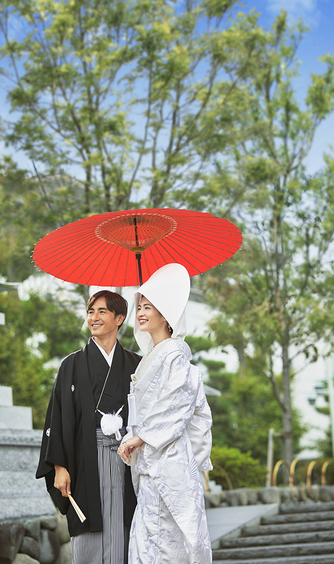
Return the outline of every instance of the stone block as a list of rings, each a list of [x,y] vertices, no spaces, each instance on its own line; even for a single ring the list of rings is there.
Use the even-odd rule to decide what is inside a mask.
[[[291,503],[291,495],[290,488],[288,487],[282,487],[284,488],[279,488],[280,500],[281,503]]]
[[[31,519],[24,519],[21,521],[25,528],[25,535],[30,537],[34,539],[34,540],[38,542],[39,541],[40,533],[40,518],[35,518]]]
[[[299,501],[303,502],[307,502],[307,498],[306,489],[305,487],[300,487],[299,490]]]
[[[222,490],[220,493],[220,502],[221,504],[225,502],[226,502],[226,492]]]
[[[5,470],[7,471],[0,471],[0,481],[1,485],[0,496],[0,520],[5,520],[17,518],[36,516],[42,513],[47,514],[54,514],[55,508],[51,499],[46,490],[44,480],[36,480],[33,472],[20,472]]]
[[[17,472],[30,471],[32,475],[35,475],[37,465],[38,465],[42,435],[42,431],[32,430],[20,430],[0,429],[0,471]]]
[[[220,495],[220,493],[211,493],[206,495],[210,503],[210,507],[219,507],[221,502]]]
[[[61,544],[60,550],[60,554],[55,564],[72,564],[72,560],[71,543],[69,542],[62,545]]]
[[[28,536],[25,536],[21,544],[20,549],[19,548],[20,552],[21,553],[25,554],[38,561],[40,560],[40,547],[38,542],[32,538]]]
[[[243,505],[256,505],[259,503],[258,496],[258,490],[254,490],[249,488],[241,488],[235,491],[240,492],[241,492],[241,496],[239,496],[240,503],[238,504]],[[245,502],[247,496],[247,503],[245,503]]]
[[[306,486],[306,493],[307,497],[311,499],[315,502],[318,502],[319,500],[319,486],[317,485],[314,485],[310,486]]]
[[[61,545],[62,545],[69,542],[70,541],[70,537],[68,529],[67,520],[66,516],[62,515],[61,513],[57,512],[56,515],[57,525],[54,531],[56,534],[59,540]]]
[[[0,525],[0,564],[10,564],[14,559],[19,549],[23,539],[25,530],[23,525],[18,523],[4,523]]]
[[[4,386],[0,385],[0,406],[13,406],[12,388],[8,386]]]
[[[39,448],[27,446],[25,447],[13,445],[0,445],[0,471],[5,471],[16,472],[25,471],[30,472],[33,476],[35,474],[39,459],[39,454],[40,450]]]
[[[246,490],[242,489],[241,489],[236,490],[236,491],[238,499],[238,503],[240,506],[244,506],[248,505],[248,493]]]
[[[226,491],[226,502],[227,502],[229,506],[238,506],[239,504],[238,495],[236,491],[234,490],[232,491],[228,490],[230,491]]]
[[[332,500],[332,495],[330,490],[328,486],[319,486],[319,500],[322,502],[331,502]]]
[[[19,552],[16,556],[16,557],[12,564],[40,564],[39,561],[32,558],[28,555],[20,553]]]
[[[292,486],[291,488],[290,486],[290,494],[291,502],[294,503],[298,503],[299,499],[299,490],[296,486]]]
[[[39,494],[41,495],[21,497],[9,497],[0,498],[0,519],[5,520],[34,516],[42,514],[53,514],[55,510],[55,507],[49,495],[44,490]]]
[[[32,429],[32,410],[30,407],[12,406],[0,406],[0,428],[5,429]]]
[[[279,488],[275,487],[267,487],[269,488],[264,488],[258,492],[259,498],[262,503],[266,504],[279,503],[280,499]]]
[[[36,480],[35,476],[32,472],[9,471],[0,471],[0,477],[1,489],[0,498],[9,496],[18,497],[22,497],[38,495],[41,491],[45,492],[45,482],[42,480]]]
[[[53,564],[58,559],[60,552],[60,544],[59,540],[54,532],[50,530],[45,529],[41,529],[40,538],[40,564]]]
[[[25,447],[29,446],[33,446],[39,449],[41,444],[43,430],[27,429],[6,429],[0,428],[0,445],[20,446]]]
[[[248,500],[248,504],[251,505],[255,505],[259,503],[258,492],[258,490],[248,489],[247,488]]]
[[[209,509],[213,506],[211,506],[211,502],[209,496],[209,494],[204,494],[204,499],[205,509]]]
[[[54,515],[44,515],[40,517],[40,524],[42,528],[54,531],[56,528],[58,523],[56,514],[52,514]]]

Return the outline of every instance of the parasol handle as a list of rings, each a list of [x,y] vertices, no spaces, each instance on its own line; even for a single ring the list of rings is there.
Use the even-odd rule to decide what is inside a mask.
[[[138,271],[139,275],[140,287],[142,284],[142,277],[141,260],[141,253],[136,253],[136,257],[138,266]]]

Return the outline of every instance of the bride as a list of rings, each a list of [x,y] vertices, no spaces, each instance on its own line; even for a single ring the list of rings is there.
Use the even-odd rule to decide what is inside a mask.
[[[129,405],[128,433],[117,451],[126,463],[131,464],[132,476],[137,499],[137,505],[131,528],[129,548],[129,564],[209,564],[213,561],[204,505],[204,496],[200,472],[211,469],[210,455],[211,447],[211,413],[206,400],[202,378],[198,369],[190,363],[191,352],[185,341],[185,309],[190,290],[190,282],[187,270],[179,264],[169,264],[159,269],[139,289],[135,296],[137,312],[134,331],[137,342],[145,354],[132,378],[131,390],[128,397]]]

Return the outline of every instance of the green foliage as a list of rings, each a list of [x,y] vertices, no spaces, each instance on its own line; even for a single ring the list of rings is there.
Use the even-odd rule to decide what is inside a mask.
[[[330,414],[329,397],[328,382],[325,380],[320,383],[321,387],[321,395],[327,404],[321,407],[320,407],[315,404],[314,407],[317,412],[322,414],[328,416],[329,425],[325,433],[325,437],[316,441],[316,443],[314,446],[320,453],[321,451],[322,456],[330,459],[333,455],[332,440],[332,435]],[[316,391],[316,397],[318,394],[318,388]]]
[[[236,0],[217,3],[212,1],[176,4],[159,0],[121,0],[115,4],[104,0],[65,1],[60,3],[53,0],[5,0],[0,6],[0,31],[3,41],[0,55],[3,60],[2,76],[8,85],[8,99],[17,117],[16,122],[6,123],[3,132],[6,142],[22,150],[36,163],[44,183],[49,177],[61,175],[67,179],[63,187],[70,200],[69,210],[80,216],[131,207],[139,188],[144,190],[146,206],[159,207],[180,190],[191,193],[194,188],[201,185],[201,169],[209,165],[207,154],[196,146],[199,139],[207,133],[207,123],[202,118],[211,111],[209,107],[216,85],[223,89],[222,78],[227,68],[238,75],[254,54],[247,34],[254,24],[254,16],[244,16],[243,21],[224,23],[233,12]],[[20,30],[14,39],[9,31],[20,20]],[[225,89],[225,101],[234,90],[227,81]],[[73,170],[79,171],[80,183],[74,176]]]
[[[226,372],[224,363],[216,361],[202,359],[201,362],[207,367],[209,376],[208,384],[221,392],[221,397],[207,396],[213,415],[213,444],[219,446],[236,447],[243,453],[250,452],[251,456],[259,460],[262,465],[266,466],[269,428],[273,428],[277,434],[281,427],[281,411],[273,395],[270,382],[266,376],[253,370],[249,367],[236,373]],[[301,424],[299,414],[294,410],[294,452],[298,452],[298,443],[306,428]],[[280,459],[280,440],[276,438],[274,451],[276,460]]]
[[[123,329],[123,326],[119,331],[118,335],[118,339],[122,344],[122,346],[128,350],[130,350],[137,353],[140,353],[140,350],[136,340],[135,340],[133,332],[133,327],[127,325],[125,329]]]
[[[39,351],[46,359],[59,358],[63,358],[70,353],[81,348],[84,343],[83,336],[80,329],[84,320],[78,318],[76,311],[77,305],[73,303],[58,302],[50,293],[43,297],[43,298],[32,291],[28,300],[22,302],[22,315],[17,319],[16,324],[17,331],[22,338],[32,335],[37,331],[42,332],[45,336],[45,341],[39,344]],[[10,316],[7,322],[10,323]],[[30,330],[27,331],[28,326]]]
[[[265,485],[265,480],[267,471],[265,467],[260,465],[258,460],[252,458],[249,452],[242,454],[238,448],[234,448],[213,446],[211,456],[211,460],[213,465],[213,469],[210,473],[210,479],[214,480],[217,484],[221,484],[224,489],[228,489],[228,485],[225,473],[226,472],[232,483],[233,488],[252,487],[261,487]]]
[[[49,232],[77,218],[77,206],[81,197],[80,190],[80,182],[72,186],[64,174],[56,177],[38,176],[30,178],[25,171],[20,170],[12,159],[4,156],[0,164],[0,274],[8,280],[17,282],[22,281],[34,273],[34,267],[31,257],[32,251],[38,240]]]
[[[241,368],[250,360],[259,373],[269,378],[274,395],[281,410],[283,439],[283,458],[291,462],[293,455],[293,417],[290,388],[293,375],[293,358],[302,354],[308,363],[317,360],[317,339],[326,337],[333,344],[332,329],[333,312],[332,287],[332,265],[323,263],[334,235],[332,164],[329,157],[325,173],[309,177],[305,174],[304,161],[310,149],[316,129],[324,118],[333,110],[334,96],[334,62],[332,57],[323,58],[327,68],[323,74],[311,77],[311,82],[304,106],[296,97],[293,82],[298,73],[297,49],[305,31],[302,25],[289,26],[284,11],[274,22],[270,31],[253,30],[257,34],[256,51],[256,66],[248,65],[246,74],[240,77],[238,84],[238,115],[233,120],[235,128],[234,146],[222,151],[219,144],[219,135],[225,133],[217,128],[209,141],[210,150],[215,156],[216,166],[207,186],[218,190],[219,181],[225,188],[216,194],[222,215],[229,215],[238,221],[244,235],[243,249],[231,260],[218,267],[202,279],[207,298],[221,312],[211,325],[220,346],[232,345],[238,353]],[[279,356],[281,363],[278,373],[282,375],[281,386],[275,367]],[[218,95],[216,101],[218,112],[219,102]]]
[[[209,351],[214,345],[213,341],[209,337],[201,336],[197,336],[187,335],[185,339],[186,342],[189,346],[192,352],[193,357],[194,356],[204,351]]]
[[[56,373],[61,359],[68,354],[81,347],[84,343],[80,330],[82,322],[70,308],[49,295],[44,298],[33,294],[27,300],[21,301],[18,297],[16,292],[0,293],[0,310],[5,313],[6,325],[0,327],[1,345],[0,354],[0,384],[11,386],[13,391],[14,404],[32,407],[33,413],[33,423],[35,428],[43,428],[46,410]],[[50,365],[51,358],[55,360],[53,364],[57,368]]]

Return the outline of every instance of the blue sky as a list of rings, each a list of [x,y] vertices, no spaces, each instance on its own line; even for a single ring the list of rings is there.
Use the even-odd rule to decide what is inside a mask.
[[[297,53],[301,61],[300,76],[296,82],[296,92],[301,101],[304,99],[310,79],[311,73],[322,73],[326,66],[317,59],[326,53],[334,54],[334,0],[243,0],[247,11],[252,8],[261,14],[259,21],[263,27],[269,28],[275,16],[284,8],[288,13],[291,21],[296,21],[301,17],[310,30],[305,36]],[[322,154],[329,151],[330,144],[334,147],[334,113],[320,126],[315,138],[312,149],[306,163],[308,172],[313,173],[320,169],[323,165]]]

